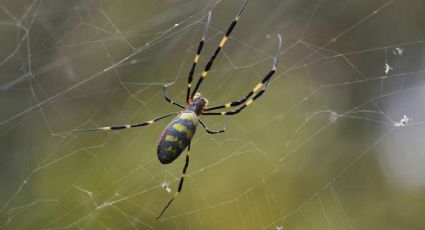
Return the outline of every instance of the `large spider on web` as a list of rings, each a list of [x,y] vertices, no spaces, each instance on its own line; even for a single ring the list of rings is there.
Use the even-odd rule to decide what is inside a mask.
[[[101,130],[105,131],[126,129],[150,125],[158,121],[171,116],[178,115],[165,128],[160,138],[157,148],[157,154],[159,161],[163,164],[169,164],[179,157],[183,151],[187,148],[186,159],[177,191],[165,206],[157,218],[158,219],[163,215],[172,202],[181,192],[184,180],[189,163],[190,147],[191,140],[195,133],[198,124],[199,122],[208,134],[215,134],[225,132],[226,125],[222,130],[210,131],[200,118],[201,115],[216,115],[227,116],[237,114],[250,105],[265,92],[272,76],[275,73],[280,53],[282,40],[278,33],[278,48],[274,58],[272,68],[264,78],[244,97],[240,100],[233,101],[225,104],[211,107],[207,107],[208,100],[197,91],[210,70],[215,59],[226,42],[238,21],[249,0],[246,0],[233,21],[227,30],[217,48],[205,67],[192,92],[191,89],[194,72],[200,56],[211,19],[211,12],[208,13],[208,17],[202,37],[199,43],[196,55],[188,77],[186,100],[186,107],[170,99],[167,92],[167,87],[173,84],[163,85],[163,92],[166,101],[183,109],[182,111],[166,114],[149,121],[139,123],[123,125],[118,125],[88,129],[74,131],[94,131]],[[238,107],[237,109],[218,112],[208,112],[214,110],[231,108]]]

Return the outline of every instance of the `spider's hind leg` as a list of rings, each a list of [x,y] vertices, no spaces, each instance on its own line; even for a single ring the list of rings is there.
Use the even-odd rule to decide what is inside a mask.
[[[200,118],[198,118],[199,120],[199,122],[203,127],[208,134],[213,134],[224,133],[226,130],[227,124],[229,120],[227,119],[224,125],[223,129],[219,130],[212,130],[208,129],[208,128]]]
[[[171,204],[176,197],[179,196],[182,190],[183,186],[184,179],[186,175],[186,171],[188,167],[189,163],[190,147],[191,144],[189,143],[186,154],[186,158],[185,163],[180,180],[177,192],[176,192],[163,209],[160,214],[156,219],[160,219],[161,217],[165,212]]]

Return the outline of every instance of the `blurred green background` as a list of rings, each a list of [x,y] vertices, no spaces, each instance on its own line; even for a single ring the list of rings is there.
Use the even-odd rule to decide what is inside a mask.
[[[264,96],[240,114],[230,118],[226,133],[212,136],[199,129],[193,140],[190,163],[182,194],[171,206],[160,221],[154,220],[176,189],[184,162],[183,157],[168,165],[161,165],[156,156],[156,144],[168,120],[146,127],[116,132],[75,133],[70,130],[144,121],[179,109],[163,101],[162,84],[176,82],[169,90],[170,96],[183,103],[185,99],[187,77],[208,13],[212,9],[212,22],[196,76],[200,73],[242,4],[242,0],[202,1],[189,0],[125,1],[99,0],[0,0],[0,229],[300,229],[424,229],[425,194],[424,111],[425,3],[421,0],[287,0],[251,1],[200,90],[213,106],[243,97],[269,71],[277,45],[277,33],[282,34],[284,39],[278,70]],[[221,129],[226,120],[222,117],[203,117],[210,129]],[[409,118],[407,126],[396,126],[404,114]],[[160,186],[169,182],[171,194]]]

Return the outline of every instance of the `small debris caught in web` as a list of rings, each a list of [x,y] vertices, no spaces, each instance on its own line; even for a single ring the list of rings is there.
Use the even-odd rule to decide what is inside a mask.
[[[387,62],[385,65],[385,74],[387,74],[392,70],[394,69],[390,66],[389,65]]]
[[[161,187],[169,193],[172,191],[170,187],[169,188],[169,183],[167,182],[165,182],[161,184]]]
[[[403,127],[408,125],[409,119],[405,114],[402,119],[398,122],[394,124],[394,126],[399,127]]]
[[[392,55],[399,56],[403,55],[404,50],[402,48],[398,47],[396,47],[393,51],[392,53],[394,54]]]

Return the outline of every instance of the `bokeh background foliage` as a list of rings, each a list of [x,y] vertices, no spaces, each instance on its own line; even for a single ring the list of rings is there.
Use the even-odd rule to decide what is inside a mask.
[[[193,141],[191,162],[182,195],[174,202],[160,222],[154,219],[171,196],[160,185],[168,182],[174,193],[184,161],[183,157],[168,165],[161,165],[156,157],[156,144],[167,120],[148,127],[109,133],[72,133],[75,129],[148,120],[177,109],[163,100],[162,85],[171,82],[170,95],[183,103],[185,96],[186,78],[209,10],[213,10],[212,23],[199,65],[203,67],[242,3],[238,0],[208,1],[171,0],[149,1],[76,0],[68,1],[46,0],[0,0],[0,229],[279,229],[424,229],[425,191],[423,141],[423,73],[425,4],[420,0],[359,0],[251,0],[234,32],[201,88],[201,92],[215,105],[239,98],[249,91],[269,70],[277,44],[276,33],[283,34],[284,40],[278,71],[264,96],[242,113],[230,119],[226,134],[211,136],[199,129]],[[221,129],[225,120],[221,117],[206,117],[205,121],[211,129]],[[393,126],[406,114],[411,120],[407,127]]]

